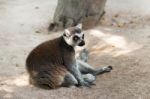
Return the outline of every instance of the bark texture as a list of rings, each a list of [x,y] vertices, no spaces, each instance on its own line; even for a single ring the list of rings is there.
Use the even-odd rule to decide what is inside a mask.
[[[55,12],[53,20],[53,23],[50,24],[49,29],[50,30],[57,30],[77,25],[78,23],[82,23],[84,24],[85,22],[85,27],[88,22],[88,21],[93,22],[90,24],[96,24],[96,22],[98,22],[103,14],[105,13],[104,9],[106,1],[107,0],[58,0],[58,2]]]

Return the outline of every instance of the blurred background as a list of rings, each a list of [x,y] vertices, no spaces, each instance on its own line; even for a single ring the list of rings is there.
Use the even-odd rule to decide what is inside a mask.
[[[149,99],[150,85],[150,43],[150,1],[148,0],[92,0],[94,1],[86,0],[81,1],[77,0],[66,0],[58,1],[62,3],[58,3],[57,0],[0,0],[0,99],[69,99],[136,99]],[[47,40],[55,38],[63,34],[63,29],[77,24],[78,23],[83,23],[84,29],[85,34],[86,32],[86,47],[89,51],[89,59],[88,63],[95,67],[95,68],[108,65],[112,65],[114,69],[111,73],[106,74],[98,76],[96,82],[96,86],[93,86],[91,89],[87,88],[78,88],[74,87],[68,88],[60,88],[56,90],[45,90],[37,88],[33,86],[28,83],[28,76],[25,67],[25,61],[27,56],[32,49],[39,44]],[[50,30],[49,29],[52,23],[52,29],[55,22],[56,26],[61,27]],[[74,19],[75,18],[75,22],[67,18],[72,15]],[[76,19],[81,14],[83,18]],[[77,53],[82,49],[77,48]],[[90,8],[95,9],[90,12]],[[95,11],[98,11],[98,13],[91,13]],[[82,14],[86,11],[90,13],[88,13]],[[63,18],[59,16],[61,16],[63,11]],[[68,3],[62,4],[63,1]],[[85,11],[82,7],[86,7]],[[66,24],[64,20],[68,20]],[[67,7],[70,7],[69,11]],[[102,12],[105,11],[104,15]],[[60,5],[58,7],[57,3]],[[88,5],[87,7],[86,2]]]

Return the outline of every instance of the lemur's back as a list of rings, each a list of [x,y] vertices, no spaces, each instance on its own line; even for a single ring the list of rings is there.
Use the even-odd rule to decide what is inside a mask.
[[[32,67],[33,65],[36,69],[37,66],[35,65],[44,65],[51,64],[55,64],[56,60],[55,62],[56,59],[61,65],[62,63],[62,59],[60,59],[61,58],[61,54],[59,50],[62,50],[58,48],[60,47],[59,46],[60,38],[56,38],[56,39],[45,42],[41,44],[31,51],[31,52],[28,57],[26,63],[28,64],[26,64],[28,68]],[[59,59],[58,58],[59,56]]]
[[[37,77],[41,77],[41,81],[38,82],[42,83],[46,83],[46,81],[42,81],[42,77],[46,77],[44,76],[47,75],[49,79],[49,81],[47,82],[50,86],[51,87],[55,87],[60,84],[60,79],[63,79],[63,77],[67,72],[67,71],[63,64],[63,56],[61,52],[63,51],[63,49],[59,47],[62,46],[62,37],[60,37],[53,40],[48,41],[41,44],[34,49],[32,50],[27,59],[26,62],[27,71],[29,72],[31,80],[36,78]],[[34,80],[30,82],[33,83],[35,83]]]

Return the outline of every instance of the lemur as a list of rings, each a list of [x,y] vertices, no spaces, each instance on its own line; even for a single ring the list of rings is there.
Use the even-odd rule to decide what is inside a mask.
[[[52,89],[58,88],[59,87],[64,86],[68,87],[73,85],[80,86],[85,86],[89,87],[94,84],[93,82],[95,81],[96,75],[106,72],[108,72],[112,70],[112,66],[108,66],[96,69],[93,68],[88,64],[85,62],[87,61],[86,50],[83,51],[83,54],[80,55],[82,60],[78,59],[75,58],[75,46],[84,46],[85,44],[84,38],[84,34],[82,31],[82,24],[79,24],[76,26],[65,29],[63,35],[59,37],[52,40],[47,41],[39,45],[31,51],[26,60],[26,68],[29,74],[30,82],[32,84],[40,87],[42,86],[46,86]]]

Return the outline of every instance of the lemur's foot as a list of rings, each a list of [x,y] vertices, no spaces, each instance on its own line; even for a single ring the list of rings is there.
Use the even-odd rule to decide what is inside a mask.
[[[103,67],[104,72],[109,72],[114,68],[111,66],[105,66],[107,67]]]
[[[93,74],[96,75],[102,74],[108,72],[109,72],[113,69],[112,66],[107,66],[105,67],[104,67],[97,69],[95,73]]]

